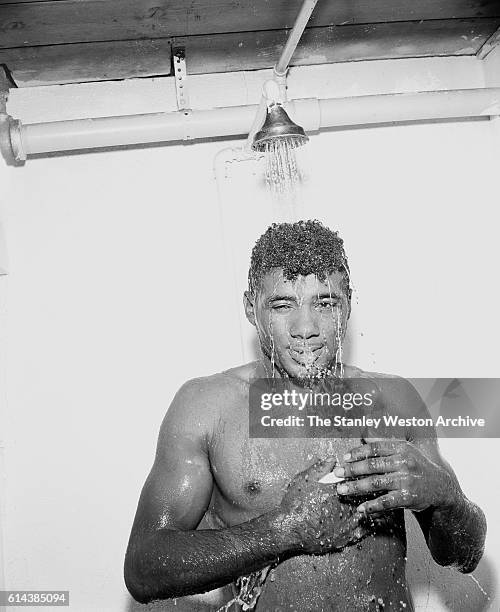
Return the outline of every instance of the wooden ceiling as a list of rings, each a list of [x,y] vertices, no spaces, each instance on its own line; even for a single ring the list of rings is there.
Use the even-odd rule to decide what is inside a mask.
[[[17,86],[119,79],[172,74],[172,48],[185,47],[188,74],[271,68],[275,63],[301,5],[301,0],[24,0],[18,1],[0,0],[0,64],[6,66]],[[433,56],[483,54],[497,42],[500,36],[495,33],[500,26],[500,0],[320,0],[290,65],[298,65],[380,59]]]

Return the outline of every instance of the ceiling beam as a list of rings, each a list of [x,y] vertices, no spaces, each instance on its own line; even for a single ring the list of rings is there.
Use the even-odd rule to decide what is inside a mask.
[[[478,50],[500,24],[500,18],[487,23],[483,20],[438,20],[434,21],[373,24],[351,26],[310,28],[306,29],[290,63],[295,66],[382,59],[395,59],[415,57],[462,55],[475,55]],[[185,46],[188,73],[195,74],[269,68],[274,65],[286,40],[287,30],[267,32],[227,34],[174,38],[172,43]]]
[[[7,66],[17,87],[113,80],[119,80],[129,78],[148,77],[160,75],[167,76],[171,74],[171,39],[102,42],[34,47],[0,50],[0,63]]]
[[[171,74],[171,45],[185,46],[188,75],[261,69],[273,67],[287,37],[287,30],[272,31],[249,32],[138,41],[117,41],[109,43],[89,43],[0,50],[0,62],[7,66],[18,86],[25,86],[110,80]],[[307,28],[290,64],[298,66],[367,60],[418,57],[475,55],[484,43],[500,25],[500,19],[452,20],[357,25],[349,26]]]
[[[42,45],[137,39],[279,29],[292,27],[302,0],[187,0],[59,0],[15,3],[0,0],[0,48],[7,48]],[[338,0],[318,3],[310,22],[310,26],[351,25],[372,23],[445,19],[451,18],[462,19],[500,17],[500,1],[494,0],[412,0]]]

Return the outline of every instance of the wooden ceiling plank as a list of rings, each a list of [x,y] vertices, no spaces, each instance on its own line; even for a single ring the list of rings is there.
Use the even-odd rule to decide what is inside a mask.
[[[11,73],[16,85],[20,87],[111,80],[162,75],[168,76],[171,72],[171,39],[158,39],[143,41],[121,41],[34,47],[0,50],[0,64],[5,64]]]
[[[188,3],[184,0],[75,0],[55,0],[42,2],[6,3],[0,0],[0,48],[98,41],[124,40],[218,33],[223,32],[254,31],[292,27],[302,0],[193,0]],[[500,0],[418,0],[401,0],[396,3],[392,0],[336,0],[319,2],[309,25],[318,26],[455,18],[477,18],[500,17]]]
[[[92,43],[0,50],[0,63],[6,64],[18,86],[27,86],[120,79],[170,74],[170,44],[186,46],[188,74],[197,74],[270,68],[275,64],[287,36],[287,30],[185,37],[144,41],[121,41],[109,43]],[[291,65],[306,65],[354,61],[447,55],[474,55],[483,44],[500,25],[500,19],[485,20],[446,20],[418,23],[412,22],[316,28],[307,29],[293,57]]]
[[[394,24],[378,24],[306,29],[291,62],[292,66],[380,59],[394,59],[414,57],[461,55],[474,55],[500,24],[500,19],[492,20],[488,24],[483,20],[444,20],[420,23],[410,22]],[[173,38],[173,45],[182,44],[186,47],[187,70],[190,74],[271,68],[278,58],[287,35],[286,31],[264,31],[254,34],[245,33],[179,38]]]

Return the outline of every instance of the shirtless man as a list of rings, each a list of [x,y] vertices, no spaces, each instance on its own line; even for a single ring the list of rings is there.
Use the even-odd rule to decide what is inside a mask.
[[[256,611],[320,611],[413,610],[405,579],[406,547],[404,509],[414,511],[435,562],[471,573],[482,556],[486,526],[483,512],[463,495],[454,473],[440,455],[435,436],[419,436],[418,429],[405,428],[397,439],[347,438],[316,439],[308,437],[279,439],[249,438],[249,387],[254,378],[285,377],[297,390],[334,377],[371,379],[370,375],[342,363],[341,346],[350,312],[351,289],[342,239],[317,221],[272,225],[254,246],[244,303],[248,320],[256,327],[261,349],[260,360],[215,375],[189,381],[178,391],[162,423],[154,464],[142,490],[125,560],[125,581],[132,596],[142,604],[159,599],[180,598],[177,609],[198,610],[192,595],[218,589],[219,603],[203,609],[217,609],[221,603],[230,601],[239,590],[240,602],[226,609],[239,611],[243,602]],[[429,416],[422,401],[409,382],[394,386],[376,378],[387,412],[396,407],[400,414]],[[346,481],[338,485],[318,482],[332,472]]]

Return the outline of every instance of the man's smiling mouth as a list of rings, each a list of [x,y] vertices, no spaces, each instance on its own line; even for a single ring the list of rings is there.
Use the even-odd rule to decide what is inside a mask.
[[[289,350],[290,355],[295,362],[299,365],[306,367],[311,367],[317,361],[321,354],[323,346],[322,345],[316,346],[309,346],[311,345],[303,346],[304,345],[296,347],[290,347]]]

